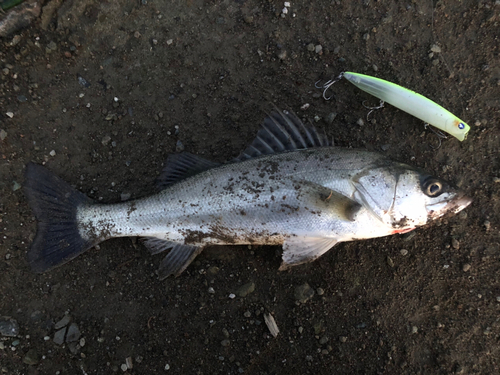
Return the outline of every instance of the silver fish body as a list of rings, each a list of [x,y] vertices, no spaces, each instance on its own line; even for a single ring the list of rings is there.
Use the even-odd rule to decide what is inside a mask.
[[[315,260],[339,242],[378,237],[409,231],[449,212],[458,212],[470,203],[470,199],[444,182],[406,165],[392,161],[377,153],[330,146],[327,140],[292,115],[279,112],[271,114],[253,145],[235,162],[217,165],[190,154],[180,154],[168,162],[163,190],[151,196],[119,204],[96,204],[79,195],[72,204],[71,217],[81,245],[73,246],[68,238],[54,238],[52,242],[42,246],[36,238],[29,258],[35,270],[44,271],[70,259],[97,243],[114,237],[133,236],[147,237],[145,244],[155,253],[170,249],[160,268],[160,277],[181,273],[205,246],[235,244],[283,245],[283,268]],[[48,220],[42,212],[46,209],[36,207],[40,195],[31,183],[28,172],[26,193],[42,225]],[[39,171],[32,176],[45,173],[37,166],[31,166]],[[47,238],[47,234],[36,237]]]

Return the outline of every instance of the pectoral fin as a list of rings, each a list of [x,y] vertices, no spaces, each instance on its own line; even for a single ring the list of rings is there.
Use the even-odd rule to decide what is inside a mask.
[[[320,210],[341,220],[350,221],[354,221],[358,213],[362,206],[355,201],[339,193],[321,185],[308,181],[303,180],[295,182],[298,193],[297,197],[305,206],[315,210]]]
[[[283,261],[279,269],[281,270],[285,270],[292,266],[310,262],[318,258],[334,246],[338,241],[334,238],[311,237],[301,236],[297,236],[286,239],[283,245],[283,253],[282,257]]]

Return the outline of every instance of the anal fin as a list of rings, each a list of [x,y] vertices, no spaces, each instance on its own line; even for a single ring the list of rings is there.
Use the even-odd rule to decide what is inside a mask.
[[[180,275],[203,249],[204,248],[190,245],[186,245],[176,244],[168,254],[162,261],[158,271],[160,280],[164,279],[173,274],[176,277]]]
[[[144,244],[151,252],[154,255],[167,250],[171,249],[169,253],[164,258],[161,263],[158,271],[160,281],[171,275],[178,276],[182,273],[202,250],[204,248],[191,245],[185,245],[170,241],[151,237],[145,239]]]
[[[282,257],[283,261],[279,269],[280,270],[285,270],[293,266],[310,262],[318,258],[334,246],[339,240],[332,238],[298,236],[287,238],[283,245],[283,253]]]

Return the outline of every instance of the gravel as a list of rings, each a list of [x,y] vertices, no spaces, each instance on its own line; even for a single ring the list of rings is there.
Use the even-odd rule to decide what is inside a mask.
[[[236,295],[240,297],[245,297],[249,294],[254,292],[255,288],[255,283],[251,282],[249,282],[240,287],[236,292]]]
[[[315,293],[314,290],[310,287],[308,283],[303,284],[303,285],[296,287],[294,294],[296,300],[301,303],[306,303],[309,299],[313,297]]]
[[[0,317],[0,336],[10,337],[14,337],[18,336],[19,332],[19,325],[16,320],[9,317],[2,317],[4,316]]]

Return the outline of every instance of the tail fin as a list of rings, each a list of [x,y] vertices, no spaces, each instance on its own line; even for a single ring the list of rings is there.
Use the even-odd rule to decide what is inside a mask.
[[[76,218],[78,206],[92,204],[92,200],[81,193],[40,165],[29,163],[26,168],[24,188],[24,192],[38,222],[37,233],[28,253],[28,260],[33,270],[39,274],[69,261],[96,244],[96,241],[89,240],[81,237]]]

